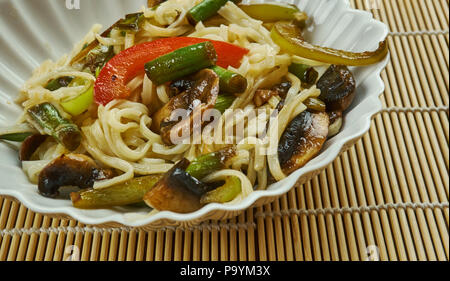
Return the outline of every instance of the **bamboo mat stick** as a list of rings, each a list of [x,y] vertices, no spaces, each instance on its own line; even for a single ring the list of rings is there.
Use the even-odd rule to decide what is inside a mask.
[[[107,231],[106,231],[102,233],[102,235],[99,260],[102,261],[107,261],[108,259],[110,247],[111,236],[111,232]]]
[[[156,231],[148,231],[147,234],[147,240],[146,255],[145,260],[148,261],[154,261],[155,259],[155,253],[156,235]]]
[[[136,257],[136,261],[144,261],[145,259],[146,238],[147,235],[145,231],[141,230],[139,230],[137,241]]]
[[[163,259],[164,241],[165,231],[161,229],[156,231],[156,238],[155,251],[155,255],[154,257],[155,261],[162,261]]]
[[[246,235],[246,230],[244,228],[239,228],[238,232],[239,246],[239,260],[242,261],[246,261],[248,260],[247,255],[247,248],[253,247],[255,246],[248,243],[247,242]],[[239,214],[238,220],[239,224],[245,224],[246,220],[246,216],[245,212],[240,215]],[[248,227],[247,231],[251,231],[249,230],[253,227]]]
[[[300,224],[300,228],[302,239],[304,259],[306,261],[310,261],[314,260],[311,243],[310,234],[310,226],[309,226],[307,214],[303,213],[299,215]],[[299,203],[299,209],[306,209],[307,207],[305,197],[305,185],[302,185],[297,191],[297,200]]]
[[[219,251],[220,247],[219,238],[219,230],[216,228],[212,228],[211,233],[211,260],[214,261],[219,261],[219,256],[220,258]],[[214,221],[212,222],[217,224],[217,221]]]
[[[320,242],[320,237],[318,225],[316,216],[313,214],[308,215],[308,222],[310,226],[311,240],[313,256],[315,261],[322,261],[323,259],[321,251]],[[314,201],[313,190],[319,188],[317,184],[317,176],[311,181],[304,185],[305,191],[306,204],[308,209],[317,209]]]
[[[336,249],[336,242],[333,236],[334,236],[333,226],[328,225],[325,215],[323,213],[319,213],[317,217],[319,228],[320,241],[321,247],[321,251],[324,261],[332,261],[331,251],[335,252],[335,256],[338,256]],[[313,193],[315,205],[317,209],[323,209],[322,196],[320,187],[326,184],[326,172],[322,172],[316,179],[317,183],[313,184],[317,187],[313,189]],[[328,234],[330,234],[332,238],[328,243]]]
[[[292,233],[293,247],[295,259],[296,261],[300,261],[304,260],[303,254],[303,250],[302,252],[303,247],[301,239],[299,221],[298,215],[294,213],[292,213],[290,217]],[[289,208],[292,209],[298,209],[298,205],[296,199],[296,194],[299,187],[297,187],[288,192],[288,200]]]
[[[262,261],[267,261],[268,259],[267,257],[266,240],[264,233],[264,219],[260,216],[256,217],[257,223],[257,237],[259,253],[259,260]],[[257,207],[256,209],[256,213],[262,213],[263,211],[262,207]]]
[[[174,231],[170,229],[165,231],[165,237],[164,256],[164,261],[172,261],[173,259],[173,249]]]
[[[284,237],[283,236],[286,254],[286,260],[288,261],[292,261],[294,260],[294,256],[292,240],[292,232],[290,222],[290,217],[287,215],[283,215],[282,218]],[[287,211],[289,210],[287,195],[284,195],[280,200],[281,205],[281,209]]]
[[[99,259],[99,255],[101,247],[102,235],[103,234],[96,230],[93,234],[91,250],[90,251],[89,261],[98,261]]]
[[[184,242],[183,261],[188,261],[193,260],[192,255],[192,232],[189,230],[185,230],[184,233]]]
[[[279,216],[277,215],[272,218],[274,223],[273,225],[275,234],[276,256],[276,260],[279,261],[284,261],[286,260],[285,253],[285,242],[283,234],[282,223],[282,217],[284,216]],[[271,203],[273,212],[277,214],[281,212],[279,199],[275,200],[272,204]]]
[[[210,231],[207,229],[203,229],[202,234],[202,261],[209,261],[210,259]],[[224,251],[224,249],[220,249],[223,251]]]
[[[229,257],[228,249],[229,249],[228,237],[228,233],[226,229],[225,228],[221,228],[220,231],[220,260],[223,261],[227,261]]]
[[[340,261],[339,246],[338,241],[336,233],[336,228],[333,215],[330,213],[325,213],[325,217],[327,229],[331,258],[334,261]],[[322,202],[323,208],[331,208],[331,203],[330,196],[328,190],[328,180],[331,175],[332,171],[332,165],[329,165],[326,170],[321,176],[321,189],[320,189],[322,196]]]
[[[230,255],[228,260],[231,261],[237,261],[238,259],[238,249],[237,236],[237,232],[236,228],[232,227],[231,227],[228,232],[229,234],[229,255]],[[233,218],[228,221],[233,225],[236,225],[236,218]]]
[[[193,261],[200,261],[201,259],[200,248],[201,250],[200,243],[200,231],[199,229],[195,229],[193,232],[193,258],[192,256]]]
[[[183,231],[179,228],[177,228],[175,232],[174,252],[174,256],[173,260],[176,261],[182,261],[183,243]]]
[[[255,241],[255,229],[254,227],[250,227],[247,231],[247,241],[248,249],[247,247],[248,255],[248,260],[251,261],[256,261],[257,257],[257,254],[256,249],[257,245]],[[246,211],[246,218],[248,222],[253,222],[255,221],[254,217],[253,212],[254,209],[250,209]]]

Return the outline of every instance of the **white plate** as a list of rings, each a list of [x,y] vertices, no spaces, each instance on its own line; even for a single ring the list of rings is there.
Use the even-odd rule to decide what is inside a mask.
[[[120,208],[108,210],[80,210],[72,207],[70,200],[56,200],[43,197],[37,193],[37,187],[29,183],[21,169],[16,150],[4,142],[0,142],[0,194],[16,198],[32,211],[52,215],[69,217],[90,225],[143,227],[150,228],[173,225],[191,225],[210,219],[223,219],[235,216],[249,207],[268,203],[289,191],[294,185],[306,182],[325,168],[342,152],[352,145],[369,130],[372,117],[383,108],[378,96],[385,90],[380,74],[389,60],[388,56],[384,61],[376,65],[352,69],[357,80],[357,96],[351,108],[346,113],[344,126],[340,134],[327,142],[321,153],[304,167],[296,171],[286,179],[270,186],[267,191],[255,191],[238,205],[230,206],[211,204],[193,213],[187,214],[177,214],[170,212],[161,212],[153,216],[147,216],[146,210]],[[145,4],[145,0],[80,0],[80,10],[67,8],[65,3],[77,1],[49,0],[0,0],[0,126],[12,125],[21,113],[21,108],[13,103],[21,85],[29,78],[33,69],[48,58],[55,60],[72,49],[73,45],[83,37],[94,23],[101,23],[105,27],[110,25],[125,14],[137,11]],[[314,26],[307,32],[307,39],[314,43],[326,46],[355,51],[375,50],[388,33],[387,25],[373,19],[370,13],[352,9],[347,0],[307,0],[283,1],[297,5],[314,19]]]

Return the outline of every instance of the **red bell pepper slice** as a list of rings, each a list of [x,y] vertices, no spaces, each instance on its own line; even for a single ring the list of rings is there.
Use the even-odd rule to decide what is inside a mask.
[[[174,37],[161,39],[150,42],[141,43],[121,52],[112,58],[102,69],[95,83],[94,90],[94,97],[97,104],[105,105],[115,99],[122,98],[126,98],[130,95],[130,91],[126,86],[129,81],[138,75],[144,73],[144,67],[146,63],[178,49],[203,42],[208,41],[212,42],[215,48],[218,58],[217,65],[227,69],[229,65],[238,68],[243,57],[249,50],[229,43],[199,38],[183,37]]]

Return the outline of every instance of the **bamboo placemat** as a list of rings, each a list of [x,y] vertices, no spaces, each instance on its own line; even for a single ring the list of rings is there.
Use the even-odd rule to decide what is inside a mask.
[[[387,23],[391,31],[388,38],[392,60],[382,75],[387,88],[382,99],[385,109],[374,118],[370,132],[312,181],[296,188],[270,205],[248,210],[239,217],[225,221],[209,221],[192,228],[169,228],[147,232],[124,228],[101,228],[89,227],[72,220],[56,219],[32,212],[19,203],[0,197],[0,260],[66,260],[71,257],[82,260],[259,260],[391,260],[449,260],[449,17],[449,0],[351,0],[353,7],[373,12],[375,18]]]

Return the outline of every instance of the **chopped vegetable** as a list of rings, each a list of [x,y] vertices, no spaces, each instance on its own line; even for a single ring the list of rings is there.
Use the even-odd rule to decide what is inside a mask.
[[[65,77],[61,77],[54,79],[50,80],[45,87],[46,89],[51,91],[55,91],[63,87],[67,87],[71,83],[74,78],[75,77],[67,76],[63,76]]]
[[[201,197],[206,191],[206,186],[197,179],[188,174],[185,170],[189,165],[188,159],[184,159],[179,162],[157,182],[153,188],[145,194],[144,199],[147,205],[160,211],[170,211],[180,213],[189,213],[200,209],[201,205],[200,201]]]
[[[101,44],[91,50],[86,56],[85,61],[83,68],[84,69],[89,69],[90,72],[94,74],[99,69],[103,68],[106,63],[115,55],[113,46],[105,46]]]
[[[19,150],[19,160],[22,161],[26,161],[30,160],[35,152],[39,147],[39,146],[45,142],[48,137],[48,136],[37,134],[33,134],[25,139],[22,143]]]
[[[276,85],[269,89],[258,89],[255,93],[253,100],[253,101],[257,107],[259,107],[263,105],[269,101],[273,96],[279,96],[283,99],[287,97],[286,96],[288,92],[292,85],[289,81],[286,81]]]
[[[22,123],[24,124],[21,124],[9,127],[0,128],[0,140],[4,140],[16,142],[21,142],[31,135],[35,134],[37,131],[26,123]]]
[[[319,153],[327,138],[329,126],[329,117],[327,113],[323,112],[317,113],[313,113],[309,111],[304,111],[292,120],[281,137],[278,148],[278,155],[280,163],[284,173],[288,175],[294,171],[302,167],[309,161]]]
[[[370,52],[357,53],[319,46],[307,42],[303,39],[300,28],[294,24],[285,22],[277,22],[272,29],[271,36],[275,43],[280,46],[282,50],[288,53],[306,58],[311,60],[320,61],[329,64],[339,64],[353,66],[360,66],[374,64],[384,59],[388,53],[387,41],[386,40],[380,43],[379,47],[376,51]]]
[[[217,171],[224,168],[229,165],[229,161],[236,155],[236,151],[234,147],[228,147],[221,150],[207,154],[201,156],[196,159],[187,167],[186,172],[197,179],[201,179],[208,175],[212,172]]]
[[[325,112],[326,110],[326,104],[321,100],[317,98],[307,98],[309,99],[305,100],[304,104],[310,111],[317,112]]]
[[[234,176],[229,176],[231,177],[227,177],[224,184],[216,189],[208,192],[202,196],[201,201],[202,204],[215,203],[226,203],[231,201],[237,197],[242,191],[241,183],[239,178]]]
[[[170,53],[155,59],[145,65],[146,74],[151,81],[157,85],[160,85],[170,81],[176,80],[205,68],[209,67],[215,64],[217,60],[217,55],[212,43],[208,41],[179,49]]]
[[[330,118],[330,124],[329,129],[328,138],[330,138],[338,134],[340,131],[342,127],[343,123],[343,115],[341,111],[330,111],[332,112],[328,112],[328,114]]]
[[[143,202],[143,197],[162,177],[162,175],[149,175],[151,176],[137,177],[120,184],[101,189],[89,189],[71,193],[71,199],[74,207],[84,209],[95,209],[108,208],[118,206],[123,206]]]
[[[65,146],[68,150],[72,151],[76,149],[80,145],[81,141],[81,135],[80,131],[76,125],[69,120],[62,117],[56,108],[52,104],[48,103],[43,103],[28,109],[28,114],[31,118],[35,125],[38,129],[46,134],[54,137],[57,141]]]
[[[116,23],[115,29],[116,28],[117,28],[124,31],[128,31],[137,32],[141,23],[144,18],[144,14],[142,13],[132,13],[134,14],[129,14],[125,16],[125,18]]]
[[[200,3],[189,10],[187,17],[190,23],[194,25],[198,23],[199,22],[204,21],[215,15],[216,15],[220,8],[224,6],[229,0],[205,0]]]
[[[219,66],[213,66],[211,69],[219,76],[220,80],[220,89],[221,93],[227,93],[231,94],[242,93],[247,89],[247,79],[243,76],[237,73],[230,71]]]
[[[53,161],[43,169],[39,175],[39,182],[38,186],[39,192],[42,196],[53,198],[59,195],[59,188],[63,186],[75,186],[82,188],[92,187],[95,181],[107,179],[113,177],[113,172],[110,170],[106,170],[99,168],[93,160],[87,156],[80,154],[69,154],[67,155],[63,155]]]
[[[327,110],[332,111],[345,111],[352,103],[356,94],[356,85],[354,77],[350,70],[345,66],[341,66],[331,65],[327,70],[322,76],[317,83],[317,87],[321,92],[319,98],[326,103]]]
[[[15,142],[22,142],[28,137],[32,135],[34,133],[25,132],[27,133],[16,133],[0,135],[0,140],[5,140]]]
[[[104,105],[117,98],[125,98],[130,95],[130,91],[126,86],[129,81],[136,76],[144,72],[144,67],[146,63],[178,49],[207,41],[212,42],[218,56],[217,65],[226,68],[230,65],[234,67],[239,67],[242,57],[248,53],[248,50],[228,43],[204,39],[187,37],[174,37],[161,39],[136,45],[121,52],[110,60],[101,71],[96,81],[94,88],[94,95],[96,103]]]
[[[93,86],[92,84],[84,93],[83,93],[79,95],[79,96],[69,100],[61,102],[61,106],[63,107],[65,111],[73,116],[77,116],[86,111],[94,101]]]
[[[222,115],[227,109],[229,109],[235,100],[236,98],[235,96],[226,94],[219,94],[217,98],[216,103],[214,108],[219,111]]]
[[[195,81],[191,88],[180,94],[174,97],[152,116],[153,120],[152,125],[152,129],[156,132],[160,133],[163,142],[169,145],[177,144],[182,142],[187,138],[191,136],[182,132],[194,132],[189,129],[199,125],[203,126],[206,123],[203,121],[199,124],[194,124],[197,115],[200,119],[205,110],[213,108],[216,102],[217,97],[219,93],[219,77],[210,69],[204,69],[193,75],[192,80]],[[177,113],[183,113],[183,116],[173,115],[174,111],[180,109],[184,110]],[[179,117],[183,117],[180,122]]]
[[[265,22],[288,21],[297,20],[295,19],[302,20],[305,18],[306,14],[302,13],[295,5],[286,4],[282,3],[256,3],[254,4],[243,4],[239,6],[246,14],[255,19]]]
[[[307,65],[301,64],[292,63],[289,67],[289,72],[296,76],[308,87],[314,85],[316,82],[319,74],[318,73],[313,67]]]
[[[139,25],[143,18],[143,13],[135,13],[126,15],[124,19],[120,19],[101,34],[102,37],[108,37],[113,29],[117,27],[117,28],[129,31],[138,31]],[[97,39],[96,39],[90,43],[86,46],[72,59],[70,63],[73,64],[81,61],[87,57],[89,53],[95,49],[102,48],[108,48],[108,54],[114,56],[113,47],[104,46],[99,43]],[[94,73],[95,67],[91,69],[91,73]],[[105,63],[108,60],[104,60]],[[111,57],[108,56],[110,60]]]

